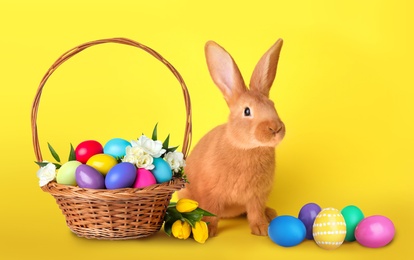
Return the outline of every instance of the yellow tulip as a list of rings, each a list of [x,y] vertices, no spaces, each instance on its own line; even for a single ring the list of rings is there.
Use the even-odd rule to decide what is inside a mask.
[[[195,227],[192,228],[192,231],[194,240],[198,242],[203,244],[208,238],[209,235],[207,223],[203,221],[200,221],[195,223]]]
[[[176,207],[177,211],[178,211],[181,213],[185,213],[190,212],[198,208],[198,202],[195,201],[190,199],[181,199],[177,202]]]
[[[172,226],[172,232],[173,236],[179,239],[186,239],[190,236],[191,232],[191,228],[190,224],[185,221],[178,220],[174,222]]]

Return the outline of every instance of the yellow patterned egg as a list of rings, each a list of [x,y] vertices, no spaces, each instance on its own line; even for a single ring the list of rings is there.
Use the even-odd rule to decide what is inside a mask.
[[[334,208],[323,208],[316,217],[313,226],[313,236],[315,241],[317,245],[324,249],[335,249],[339,247],[344,241],[346,234],[346,224],[344,218],[340,212],[340,211]]]

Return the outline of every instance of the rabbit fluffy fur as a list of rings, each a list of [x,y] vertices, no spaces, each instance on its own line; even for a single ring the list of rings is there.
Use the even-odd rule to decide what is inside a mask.
[[[205,220],[209,222],[209,233],[211,237],[217,235],[218,219],[238,216],[246,213],[252,233],[256,235],[267,235],[268,224],[276,215],[276,211],[266,206],[267,200],[272,188],[275,170],[275,148],[285,136],[285,127],[278,115],[273,102],[269,98],[269,93],[275,77],[279,56],[283,41],[279,39],[261,58],[255,68],[250,81],[250,89],[247,88],[236,64],[230,54],[215,42],[210,41],[205,44],[205,51],[208,68],[212,79],[222,93],[230,110],[230,114],[227,123],[217,126],[201,138],[190,154],[186,161],[185,173],[189,182],[184,189],[178,193],[179,198],[188,198],[198,201],[200,207],[217,215],[217,217],[206,217]]]

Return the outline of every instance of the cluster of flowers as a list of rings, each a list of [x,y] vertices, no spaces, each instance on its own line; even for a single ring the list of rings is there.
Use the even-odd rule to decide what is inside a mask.
[[[131,146],[126,147],[126,153],[122,160],[124,162],[129,162],[137,166],[137,168],[143,168],[149,170],[153,170],[155,166],[153,164],[153,159],[156,158],[163,157],[169,164],[172,170],[176,173],[182,170],[185,165],[184,157],[182,153],[174,150],[177,147],[171,148],[167,148],[161,141],[153,140],[149,138],[143,135],[137,140],[130,141]]]
[[[164,230],[167,235],[171,236],[171,235],[179,239],[187,239],[192,235],[193,239],[199,243],[204,243],[208,238],[209,231],[208,230],[208,223],[201,220],[204,216],[216,216],[209,212],[198,207],[198,202],[190,199],[183,198],[175,202],[171,202],[168,208],[166,213],[164,226]]]

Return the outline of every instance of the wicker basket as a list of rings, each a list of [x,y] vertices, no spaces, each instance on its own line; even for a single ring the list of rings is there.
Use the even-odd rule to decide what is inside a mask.
[[[159,231],[163,223],[167,207],[174,192],[184,187],[185,181],[180,178],[173,178],[170,182],[155,185],[141,189],[128,188],[112,190],[100,189],[87,189],[59,184],[53,181],[42,187],[43,191],[50,193],[55,199],[66,218],[67,225],[77,236],[94,239],[102,239],[115,240],[140,238],[149,236]],[[85,43],[71,49],[58,58],[46,73],[41,81],[36,93],[32,108],[31,120],[33,144],[35,154],[37,161],[43,161],[38,138],[37,125],[37,115],[41,94],[44,86],[48,79],[59,66],[76,54],[90,47],[106,43],[114,43],[132,46],[143,50],[150,54],[164,64],[174,75],[180,83],[183,93],[186,109],[186,122],[182,152],[186,158],[191,142],[191,106],[189,94],[184,81],[176,69],[156,51],[138,42],[124,38],[108,38]]]

